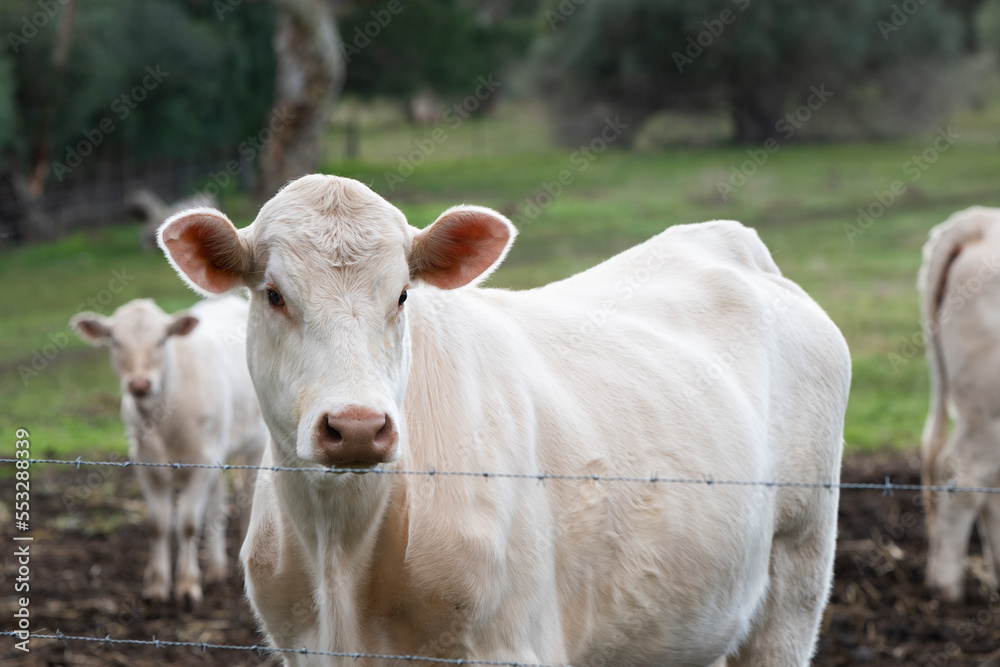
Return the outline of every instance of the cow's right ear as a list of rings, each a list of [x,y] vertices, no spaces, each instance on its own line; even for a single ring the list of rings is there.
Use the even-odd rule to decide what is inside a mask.
[[[222,212],[209,208],[195,208],[174,215],[161,225],[157,234],[157,240],[171,264],[192,288],[205,295],[223,293],[245,284],[244,277],[249,271],[251,260],[248,244],[228,218]]]
[[[80,312],[71,318],[70,325],[81,339],[91,345],[98,346],[109,343],[111,336],[111,330],[105,317],[96,313],[90,312]]]
[[[436,221],[415,235],[408,260],[412,277],[424,281],[441,289],[452,289],[481,282],[502,262],[516,235],[516,229],[506,217],[490,209],[477,206],[455,206],[444,212]]]

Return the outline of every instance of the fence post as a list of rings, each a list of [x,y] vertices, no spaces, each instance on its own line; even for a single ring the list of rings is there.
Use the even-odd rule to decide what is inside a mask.
[[[347,121],[345,125],[345,155],[347,159],[355,160],[359,158],[359,136],[358,125],[356,121],[352,119]]]

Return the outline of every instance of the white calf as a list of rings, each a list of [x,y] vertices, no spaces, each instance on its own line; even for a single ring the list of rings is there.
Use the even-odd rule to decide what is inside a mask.
[[[247,360],[272,437],[264,462],[321,469],[484,471],[530,475],[550,473],[822,482],[838,482],[850,366],[849,352],[836,326],[800,288],[783,277],[755,233],[732,221],[676,227],[577,276],[532,291],[514,292],[473,287],[501,261],[515,234],[508,220],[479,206],[451,208],[423,231],[410,227],[397,209],[357,181],[315,174],[292,182],[263,207],[254,224],[238,232],[220,212],[204,208],[176,216],[161,228],[160,242],[184,278],[201,291],[252,290]],[[274,645],[322,650],[575,665],[707,665],[727,655],[733,665],[802,666],[810,661],[833,570],[837,489],[510,479],[317,472],[264,475],[256,487],[250,531],[242,551],[251,602]],[[355,665],[352,660],[284,653],[287,665]]]
[[[957,213],[933,229],[923,249],[923,261],[918,281],[923,326],[928,335],[926,350],[931,376],[930,410],[922,438],[922,480],[927,485],[1000,486],[1000,277],[1000,209],[973,207]],[[1000,572],[1000,495],[957,493],[925,493],[925,502],[929,544],[927,583],[948,600],[958,601],[964,596],[964,562],[972,527],[977,518],[988,562],[995,575]],[[955,421],[954,433],[948,438],[949,407]]]
[[[254,465],[259,461],[267,436],[245,362],[246,302],[236,297],[198,303],[190,311],[168,316],[150,300],[138,299],[121,306],[110,318],[93,313],[80,313],[71,320],[81,338],[94,345],[110,345],[112,364],[120,380],[122,392],[121,414],[129,436],[131,459],[140,462],[175,462],[215,464],[235,458]],[[197,549],[207,519],[208,568],[206,581],[222,580],[226,573],[225,532],[226,484],[218,469],[140,467],[136,468],[149,513],[150,559],[145,572],[144,598],[165,601],[170,593],[169,532],[173,510],[173,493],[177,491],[176,528],[178,547],[175,597],[191,606],[202,599]]]

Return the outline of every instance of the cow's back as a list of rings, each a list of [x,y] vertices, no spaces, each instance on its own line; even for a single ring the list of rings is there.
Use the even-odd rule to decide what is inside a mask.
[[[557,445],[541,457],[549,470],[573,460],[575,472],[709,480],[837,482],[851,361],[842,336],[822,310],[795,285],[782,277],[756,233],[734,222],[676,227],[586,273],[535,293],[538,325],[522,320],[564,400],[553,405],[553,416],[576,407],[577,433],[541,436]],[[621,627],[598,629],[581,643],[602,646],[609,640],[600,633],[637,633],[627,622],[636,605],[663,608],[650,615],[668,622],[642,630],[666,645],[681,644],[691,633],[733,639],[746,630],[766,587],[771,535],[813,521],[815,490],[676,484],[643,485],[625,482],[562,490],[557,506],[583,501],[595,510],[589,518],[579,507],[565,513],[560,524],[591,523],[588,529],[576,531],[579,545],[565,544],[565,577],[576,569],[576,600],[567,601],[566,609],[585,610],[595,624],[618,605],[613,617]],[[664,567],[660,595],[651,594],[641,573]],[[543,320],[542,311],[554,312],[576,297],[581,300],[562,317]],[[578,554],[607,553],[607,560],[598,564]],[[623,654],[611,662],[639,660],[641,655]],[[586,301],[606,306],[586,307],[581,329],[579,312]],[[574,346],[550,345],[567,334]],[[627,529],[623,521],[630,512],[638,513]],[[600,582],[594,589],[582,585],[585,580]],[[618,579],[600,575],[617,571]]]
[[[187,385],[183,388],[181,399],[185,401],[188,414],[201,414],[206,421],[213,422],[213,430],[219,430],[227,448],[225,456],[258,454],[264,443],[265,429],[246,362],[246,335],[248,304],[244,299],[235,296],[197,302],[189,311],[200,320],[192,333],[178,341],[178,350],[182,358]]]
[[[750,481],[837,481],[850,364],[843,338],[822,310],[780,273],[755,233],[735,223],[717,222],[674,228],[577,276],[526,293],[483,290],[438,301],[431,316],[414,325],[414,376],[429,373],[437,378],[433,396],[407,395],[416,421],[410,465],[468,469],[470,464],[505,472]],[[558,595],[560,629],[539,626],[539,631],[562,634],[571,660],[591,659],[599,646],[608,664],[710,661],[744,637],[767,591],[770,541],[776,531],[810,523],[817,492],[756,486],[552,480],[522,487],[469,479],[463,504],[422,494],[410,535],[420,535],[421,510],[436,524],[436,538],[481,518],[482,508],[490,508],[488,519],[514,546],[504,555],[519,577],[511,577],[507,598]],[[449,340],[424,361],[423,338]],[[466,564],[461,577],[475,578],[482,563]],[[688,653],[691,635],[705,638],[696,653]]]
[[[975,420],[993,413],[997,404],[996,396],[1000,388],[1000,308],[1000,220],[994,217],[989,223],[980,225],[976,237],[965,243],[950,264],[941,289],[940,309],[936,316],[940,329],[941,351],[953,402],[966,420]]]

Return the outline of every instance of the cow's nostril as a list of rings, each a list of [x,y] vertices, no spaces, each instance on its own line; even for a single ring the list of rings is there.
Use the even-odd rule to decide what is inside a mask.
[[[328,417],[325,430],[326,440],[330,445],[335,445],[341,443],[343,440],[343,436],[330,422]]]
[[[374,437],[374,442],[376,446],[384,447],[385,446],[391,446],[396,436],[394,427],[390,418],[386,415],[385,423],[377,432]]]

